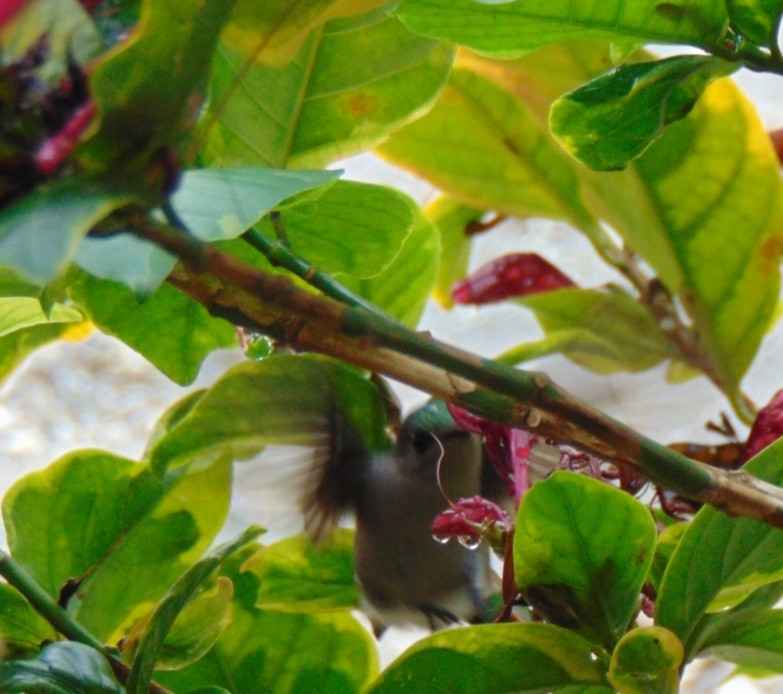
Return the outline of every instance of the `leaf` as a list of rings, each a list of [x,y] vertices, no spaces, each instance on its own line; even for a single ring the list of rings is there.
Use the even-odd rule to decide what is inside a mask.
[[[16,203],[0,211],[0,267],[12,267],[28,279],[43,285],[62,272],[75,255],[81,241],[92,227],[111,213],[134,199],[132,194],[101,182],[87,179],[68,178],[39,188]]]
[[[249,549],[229,560],[220,573],[230,579],[235,586],[234,619],[211,650],[198,661],[179,671],[157,673],[155,679],[173,691],[184,692],[207,686],[222,686],[230,691],[245,694],[320,692],[355,694],[379,671],[374,641],[368,632],[348,613],[298,614],[259,610],[254,607],[259,586],[257,576],[239,569],[249,554]]]
[[[233,327],[225,321],[211,317],[205,308],[189,297],[168,285],[163,285],[146,301],[140,302],[128,288],[117,282],[102,280],[81,272],[68,289],[71,298],[83,308],[90,318],[103,332],[116,337],[143,356],[171,379],[181,385],[187,385],[195,379],[203,361],[214,349],[236,347],[236,335]]]
[[[568,220],[579,226],[591,225],[595,222],[581,200],[578,180],[569,159],[552,140],[543,124],[537,123],[511,94],[472,71],[455,68],[434,107],[423,117],[395,133],[378,151],[382,157],[425,178],[456,199],[470,206],[523,217],[536,216]]]
[[[38,652],[42,643],[46,641],[53,641],[57,639],[57,633],[51,625],[33,609],[29,602],[13,587],[5,583],[0,583],[0,636],[3,646],[3,658],[10,660],[33,656]]]
[[[260,4],[252,0],[238,0],[231,19],[224,32],[223,38],[230,45],[244,55],[247,60],[281,66],[293,59],[310,32],[321,28],[323,24],[332,19],[362,14],[385,4],[386,0],[311,0],[291,2],[287,0],[273,0]]]
[[[444,308],[451,308],[455,305],[451,295],[451,288],[456,281],[467,275],[470,252],[472,244],[468,229],[470,224],[479,222],[485,213],[478,209],[467,206],[445,196],[440,196],[425,208],[425,214],[436,226],[440,232],[442,253],[437,280],[433,292],[433,298]]]
[[[653,520],[645,507],[627,494],[596,480],[569,472],[557,471],[546,480],[533,486],[520,505],[514,541],[514,565],[517,584],[524,594],[552,593],[578,621],[578,632],[610,649],[625,633],[638,607],[639,595],[651,563],[657,534]]]
[[[661,2],[657,0],[641,0],[631,3],[621,0],[575,4],[564,0],[542,3],[537,0],[519,0],[499,3],[495,0],[404,0],[395,13],[411,31],[467,46],[485,54],[501,58],[511,58],[537,47],[574,38],[619,41],[635,40],[641,43],[662,43],[689,44],[709,51],[721,49],[728,21],[724,5],[707,0]]]
[[[648,369],[668,358],[675,358],[677,354],[648,313],[638,302],[622,291],[604,291],[565,288],[515,299],[514,302],[532,310],[546,335],[543,341],[513,348],[499,358],[506,363],[519,363],[520,357],[531,358],[558,351],[582,366],[598,373],[611,373],[621,370],[635,372]],[[534,349],[540,344],[547,349]]]
[[[448,691],[454,694],[493,694],[497,692],[526,692],[561,691],[569,685],[604,685],[607,664],[598,656],[592,644],[572,632],[551,625],[530,623],[485,625],[453,629],[435,633],[411,647],[385,671],[368,690],[368,694],[378,694],[408,690],[423,694]]]
[[[655,553],[650,570],[649,580],[656,592],[660,591],[662,580],[666,569],[673,554],[677,547],[682,536],[688,527],[688,522],[679,522],[668,526],[659,534],[656,546]]]
[[[783,578],[783,567],[779,559],[783,552],[783,533],[761,522],[748,519],[731,519],[712,507],[705,506],[697,514],[682,537],[665,573],[656,604],[656,623],[674,632],[685,645],[688,659],[695,655],[702,634],[711,621],[704,616],[709,612],[717,612],[739,604],[756,590]],[[783,482],[779,457],[783,454],[783,440],[778,440],[744,466],[743,470],[763,480],[778,484]]]
[[[142,299],[150,297],[160,286],[176,264],[176,258],[152,243],[129,234],[121,234],[102,238],[87,238],[82,241],[74,258],[75,263],[97,278],[121,282],[131,289],[137,298]]]
[[[67,338],[71,335],[82,337],[90,331],[90,324],[86,322],[79,323],[44,323],[11,333],[0,338],[0,384],[35,350],[49,343],[62,338]]]
[[[453,49],[446,45],[412,35],[396,20],[379,11],[363,17],[333,22],[313,32],[293,61],[279,69],[248,63],[225,42],[219,46],[210,87],[210,109],[203,118],[199,138],[206,141],[200,157],[208,165],[231,166],[306,167],[315,168],[378,143],[394,130],[417,116],[430,105],[445,82],[453,57]]]
[[[779,291],[779,259],[783,240],[779,165],[764,129],[752,105],[727,78],[711,84],[688,117],[669,126],[661,137],[634,163],[622,172],[598,173],[570,164],[578,177],[580,194],[592,213],[619,233],[627,245],[649,264],[668,289],[680,299],[699,336],[699,353],[694,364],[713,376],[729,394],[735,392],[773,318]],[[518,99],[523,98],[531,117],[542,127],[546,111],[561,90],[571,89],[610,65],[607,47],[586,42],[554,46],[539,50],[518,61],[500,63],[462,54],[458,62],[499,84]],[[490,204],[491,209],[503,209],[502,200]],[[506,173],[499,173],[500,181],[506,186]]]
[[[143,0],[140,19],[131,37],[104,55],[90,73],[90,91],[98,113],[98,125],[91,137],[78,148],[76,155],[85,167],[98,172],[116,166],[128,170],[136,161],[146,165],[151,155],[175,141],[192,123],[200,109],[218,37],[231,12],[234,0],[206,4],[200,0]]]
[[[74,323],[82,320],[82,314],[73,308],[59,304],[54,305],[48,317],[44,311],[39,300],[31,297],[5,297],[0,299],[0,338],[4,337],[17,331],[43,324],[52,323]]]
[[[146,694],[149,690],[154,666],[165,640],[177,617],[206,579],[210,577],[229,556],[254,540],[265,531],[260,527],[252,526],[232,541],[221,545],[188,569],[167,592],[154,610],[141,635],[126,685],[129,694]]]
[[[22,477],[3,498],[3,516],[11,552],[48,594],[55,597],[68,579],[81,579],[78,596],[71,599],[69,607],[72,616],[101,640],[107,640],[139,604],[159,599],[172,582],[208,547],[226,517],[230,495],[231,467],[225,460],[186,475],[184,470],[161,479],[154,477],[146,466],[101,451],[76,451],[63,457],[44,470]]]
[[[208,651],[231,621],[233,614],[232,607],[233,585],[227,577],[218,577],[214,590],[205,592],[195,597],[182,609],[159,651],[155,665],[159,670],[176,670],[196,661]],[[132,662],[138,645],[138,641],[152,614],[150,613],[132,628],[124,638],[122,648],[123,656],[127,662]]]
[[[368,279],[356,279],[351,276],[339,277],[342,283],[411,328],[416,326],[422,314],[437,277],[441,250],[439,234],[433,224],[427,220],[413,201],[408,202],[414,213],[414,224],[399,253],[390,264],[380,274]]]
[[[45,692],[45,694],[72,694],[82,692],[93,694],[122,694],[125,690],[116,680],[109,664],[103,654],[88,646],[74,642],[59,642],[48,645],[34,660],[10,660],[0,663],[0,690],[7,694],[30,694],[34,692]]]
[[[782,245],[781,183],[776,159],[754,108],[728,79],[710,85],[689,117],[668,127],[666,133],[637,161],[636,170],[594,178],[604,202],[611,199],[606,218],[624,238],[654,269],[669,289],[678,295],[693,321],[704,351],[702,368],[712,371],[728,393],[734,393],[771,322],[778,301],[780,249]]]
[[[625,694],[675,694],[679,693],[680,668],[683,658],[683,646],[674,634],[661,627],[654,626],[634,629],[625,635],[618,643],[612,654],[612,660],[608,676],[610,681],[617,689]]]
[[[308,197],[298,202],[294,200],[280,212],[280,220],[291,250],[321,270],[342,279],[343,274],[363,279],[378,276],[393,262],[421,217],[418,207],[405,195],[387,187],[340,180],[315,199]],[[255,227],[269,240],[277,238],[276,229],[268,217]]]
[[[354,370],[330,359],[309,355],[280,355],[257,362],[241,363],[228,370],[146,454],[154,470],[160,472],[183,465],[197,457],[228,455],[235,460],[256,453],[268,444],[324,445],[335,407],[360,434],[370,450],[386,447],[384,408],[379,393],[372,383]]]
[[[337,529],[328,539],[317,546],[305,535],[290,537],[258,550],[243,566],[243,571],[251,571],[261,582],[256,606],[261,609],[270,609],[291,612],[321,612],[344,608],[354,608],[358,606],[359,592],[355,576],[353,557],[354,532],[344,529]]]
[[[552,133],[563,148],[576,158],[595,170],[608,171],[625,168],[631,160],[638,158],[663,132],[667,125],[686,116],[709,83],[737,69],[738,65],[707,56],[677,56],[668,59],[620,66],[606,75],[597,78],[557,99],[552,106],[549,123]]]
[[[260,168],[233,168],[229,169],[202,169],[185,172],[178,188],[171,198],[172,205],[190,232],[199,239],[207,242],[235,238],[248,229],[281,202],[299,193],[328,185],[337,179],[341,173],[333,171],[291,171]]]
[[[783,6],[782,0],[727,0],[726,4],[732,27],[740,34],[742,39],[746,39],[760,46],[777,47],[777,31]]]
[[[712,633],[702,645],[700,655],[719,658],[747,668],[762,668],[771,672],[783,672],[783,612],[779,610],[768,610],[745,616],[741,619],[733,620],[722,628]]]

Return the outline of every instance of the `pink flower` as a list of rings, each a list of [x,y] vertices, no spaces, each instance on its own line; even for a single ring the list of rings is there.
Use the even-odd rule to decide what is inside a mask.
[[[537,442],[537,437],[523,430],[512,428],[497,424],[469,412],[455,405],[447,403],[447,408],[452,417],[459,426],[483,437],[486,452],[500,478],[505,482],[517,506],[529,487],[528,462],[532,447]]]
[[[466,547],[474,550],[480,543],[482,538],[486,538],[494,550],[502,554],[506,537],[512,526],[509,515],[496,504],[479,496],[461,499],[434,519],[431,526],[433,537],[438,541],[444,543],[455,538]]]

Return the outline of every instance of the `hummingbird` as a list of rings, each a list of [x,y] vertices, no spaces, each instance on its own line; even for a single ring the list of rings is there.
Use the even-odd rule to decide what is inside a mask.
[[[493,577],[486,544],[472,549],[457,542],[442,543],[433,538],[431,525],[436,516],[449,507],[449,501],[479,495],[494,499],[507,498],[507,492],[487,459],[480,437],[457,426],[441,400],[432,400],[409,415],[400,425],[394,445],[384,452],[370,452],[359,434],[334,409],[327,454],[318,457],[309,477],[311,483],[301,501],[307,531],[317,542],[346,514],[353,513],[356,522],[355,551],[356,574],[362,593],[362,608],[371,621],[378,637],[390,626],[421,624],[433,631],[455,623],[485,621],[487,614],[486,598],[494,591],[497,580]]]

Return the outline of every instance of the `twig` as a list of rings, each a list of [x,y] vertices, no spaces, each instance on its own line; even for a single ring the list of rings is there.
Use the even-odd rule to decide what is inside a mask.
[[[130,671],[129,667],[116,658],[100,641],[82,626],[47,593],[10,555],[0,550],[0,575],[23,595],[38,613],[61,634],[70,640],[87,645],[97,650],[106,658],[120,683],[125,685]],[[150,694],[171,694],[168,690],[155,683],[151,683],[149,690]]]

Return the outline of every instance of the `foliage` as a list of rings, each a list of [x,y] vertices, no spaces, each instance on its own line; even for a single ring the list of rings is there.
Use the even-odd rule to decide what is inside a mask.
[[[671,380],[703,376],[727,396],[740,420],[750,423],[756,414],[740,387],[766,333],[776,323],[783,244],[783,199],[778,160],[753,106],[726,75],[742,67],[783,74],[777,35],[783,3],[757,0],[575,3],[526,0],[348,0],[195,2],[191,0],[28,0],[0,10],[0,378],[5,378],[36,349],[93,325],[125,342],[174,381],[189,385],[212,350],[237,345],[235,326],[262,360],[235,365],[210,387],[190,393],[161,416],[139,461],[98,450],[79,450],[18,481],[2,501],[10,555],[0,554],[1,690],[54,692],[229,691],[676,692],[683,665],[709,654],[764,673],[783,673],[781,534],[781,517],[722,496],[736,478],[697,466],[540,384],[492,362],[472,360],[413,333],[430,295],[448,308],[456,301],[512,301],[531,311],[545,335],[498,356],[507,365],[558,352],[597,374],[641,371],[667,362]],[[361,601],[353,567],[353,532],[342,530],[318,547],[303,535],[258,545],[256,528],[207,554],[231,506],[232,466],[275,444],[330,445],[335,416],[345,421],[370,453],[390,448],[390,405],[368,371],[388,373],[511,427],[521,421],[562,433],[559,442],[607,454],[585,465],[603,479],[560,470],[526,491],[505,551],[504,599],[542,620],[464,627],[431,634],[380,674],[374,640],[350,612]],[[472,238],[508,216],[562,220],[584,235],[617,280],[608,286],[582,287],[532,254],[507,258],[466,277]],[[433,183],[440,195],[423,210],[399,190],[344,180],[330,167],[339,158],[369,150]],[[706,504],[685,523],[653,513],[632,496],[645,482],[640,473],[684,496],[749,516],[737,519]],[[753,456],[739,485],[756,478],[782,486],[782,440]],[[658,59],[642,48],[647,43],[685,44],[705,53]],[[501,451],[514,437],[497,427],[487,451]],[[780,417],[768,409],[763,427],[770,442]],[[656,603],[653,623],[641,626],[640,609]]]

